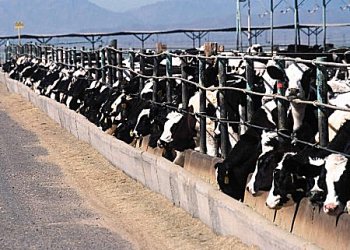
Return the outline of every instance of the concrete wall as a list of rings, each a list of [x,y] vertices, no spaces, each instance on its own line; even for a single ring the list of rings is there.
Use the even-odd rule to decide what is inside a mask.
[[[161,157],[131,146],[104,133],[82,116],[70,110],[65,106],[45,97],[37,95],[21,83],[15,81],[0,72],[0,83],[6,83],[9,91],[20,94],[39,108],[64,128],[81,140],[89,143],[103,155],[115,166],[123,170],[126,174],[142,183],[150,189],[163,195],[174,204],[184,209],[194,217],[198,218],[220,235],[233,235],[240,238],[244,243],[257,245],[262,249],[319,249],[315,245],[278,227],[259,214],[254,212],[252,208],[229,197],[219,191],[212,185],[204,181],[195,175]]]

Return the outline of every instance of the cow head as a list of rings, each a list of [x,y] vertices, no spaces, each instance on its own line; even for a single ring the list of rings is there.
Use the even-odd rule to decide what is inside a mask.
[[[306,179],[303,177],[296,174],[296,170],[298,162],[295,161],[291,158],[297,153],[293,152],[287,152],[282,158],[281,162],[279,162],[277,168],[273,172],[273,179],[272,186],[266,201],[267,206],[272,209],[278,209],[284,206],[290,205],[300,201],[305,195],[306,189]],[[293,161],[289,161],[290,158]]]
[[[167,115],[167,120],[164,125],[164,129],[162,134],[158,142],[158,147],[174,148],[175,150],[182,151],[186,149],[192,148],[192,150],[195,146],[194,138],[196,134],[195,126],[196,120],[194,116],[189,114],[183,115],[177,112],[173,111]]]
[[[141,111],[137,119],[137,121],[135,126],[133,130],[133,133],[136,138],[144,136],[149,134],[151,130],[151,121],[152,123],[150,116],[150,109],[145,109]]]
[[[320,174],[324,160],[320,158],[312,158],[303,154],[297,154],[294,152],[288,152],[283,157],[277,168],[274,170],[272,187],[269,193],[266,203],[270,208],[278,208],[299,202],[304,197],[308,196],[321,197],[321,188],[316,188],[318,183],[313,182]]]
[[[347,204],[350,199],[350,191],[349,187],[350,179],[350,164],[348,160],[345,156],[338,154],[330,154],[326,159],[325,167],[326,173],[326,177],[325,179],[327,187],[327,195],[323,207],[324,212],[328,214],[337,214],[343,211],[344,208]]]

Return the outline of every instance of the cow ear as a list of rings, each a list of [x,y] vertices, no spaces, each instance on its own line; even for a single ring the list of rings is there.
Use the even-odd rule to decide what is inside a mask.
[[[282,65],[276,61],[270,61],[267,65],[266,69],[270,77],[275,80],[284,80],[285,78],[285,71]]]

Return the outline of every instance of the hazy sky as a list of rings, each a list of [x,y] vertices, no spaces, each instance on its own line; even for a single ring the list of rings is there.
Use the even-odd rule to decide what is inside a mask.
[[[139,7],[145,5],[150,4],[161,1],[163,0],[88,0],[100,6],[113,11],[120,12],[125,11],[129,9]]]

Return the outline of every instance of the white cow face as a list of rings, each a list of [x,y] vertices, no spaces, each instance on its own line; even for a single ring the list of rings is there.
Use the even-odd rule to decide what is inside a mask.
[[[289,65],[289,67],[285,70],[288,81],[288,87],[286,91],[286,96],[292,98],[296,98],[305,100],[307,97],[307,92],[305,88],[302,83],[303,78],[305,73],[309,70],[309,67],[304,64],[300,63],[293,63]]]
[[[327,192],[328,191],[324,204],[323,209],[325,213],[332,214],[340,212],[345,204],[341,203],[339,195],[339,190],[337,190],[337,186],[339,182],[341,177],[344,173],[346,171],[346,167],[348,163],[348,159],[346,157],[339,154],[330,154],[326,159],[325,168],[327,172],[326,177]]]
[[[173,111],[167,115],[167,120],[164,125],[164,129],[162,134],[158,142],[158,144],[161,148],[162,145],[171,143],[173,140],[173,134],[174,126],[179,123],[183,115],[177,112]]]

